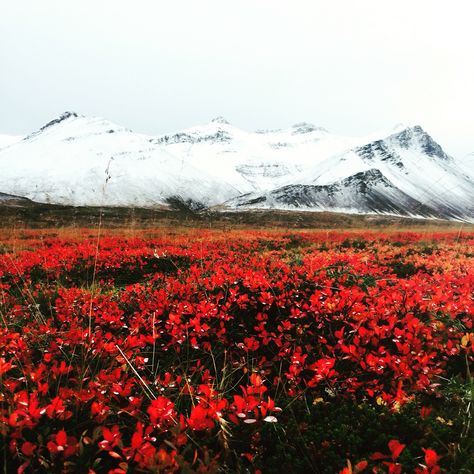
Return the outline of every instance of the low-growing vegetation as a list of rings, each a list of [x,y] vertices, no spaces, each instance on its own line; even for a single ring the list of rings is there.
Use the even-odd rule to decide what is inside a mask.
[[[71,233],[27,230],[5,233],[0,245],[0,455],[3,472],[77,472],[121,474],[135,472],[216,472],[256,473],[291,472],[342,473],[474,473],[474,379],[474,288],[473,233],[239,231],[173,230],[100,233],[86,228]]]

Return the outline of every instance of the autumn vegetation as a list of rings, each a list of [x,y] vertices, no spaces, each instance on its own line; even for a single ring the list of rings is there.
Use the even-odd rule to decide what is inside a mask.
[[[134,472],[267,473],[280,472],[429,474],[474,472],[474,233],[469,231],[444,232],[193,230],[171,229],[130,231],[96,229],[52,230],[4,230],[0,239],[0,453],[2,472],[71,472],[124,474]]]

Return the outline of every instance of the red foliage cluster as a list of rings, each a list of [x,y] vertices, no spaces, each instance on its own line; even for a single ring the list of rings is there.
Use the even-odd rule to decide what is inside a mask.
[[[406,445],[401,443],[397,440],[393,439],[388,444],[388,446],[390,453],[388,456],[378,452],[372,454],[370,458],[375,461],[383,461],[379,465],[374,467],[373,472],[377,473],[382,472],[386,472],[389,474],[402,474],[403,465],[399,462],[399,458]],[[439,458],[438,454],[433,449],[423,449],[424,453],[424,464],[420,463],[420,467],[415,468],[415,474],[440,474],[441,470],[438,464]],[[368,466],[368,462],[365,460],[358,462],[353,469],[349,460],[347,467],[340,471],[340,474],[356,474],[364,471]]]
[[[474,235],[430,235],[435,247],[425,250],[423,234],[321,233],[290,234],[253,232],[231,234],[203,231],[180,235],[126,237],[109,235],[98,242],[85,232],[78,238],[45,237],[31,231],[20,240],[5,240],[5,249],[24,248],[0,254],[0,438],[11,464],[20,472],[31,469],[124,473],[132,469],[171,472],[186,468],[207,473],[223,462],[234,429],[238,427],[257,433],[262,423],[276,423],[284,407],[277,404],[288,397],[353,399],[397,409],[414,402],[418,393],[436,393],[440,379],[456,361],[474,358],[474,263],[467,250],[474,244]],[[401,472],[397,459],[404,445],[394,440],[389,446],[391,455],[375,453],[370,462],[381,462],[389,472]],[[421,473],[439,473],[438,454],[427,448]],[[253,460],[252,444],[238,448],[245,459]],[[358,472],[368,466],[363,460],[354,471],[349,466],[342,472]]]

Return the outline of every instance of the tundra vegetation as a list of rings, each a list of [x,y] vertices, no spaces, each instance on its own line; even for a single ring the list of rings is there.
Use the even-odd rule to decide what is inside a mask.
[[[85,228],[73,230],[3,230],[0,248],[0,455],[3,472],[80,472],[121,474],[135,472],[217,472],[418,473],[474,473],[474,381],[474,232],[327,231],[159,229],[97,231]]]

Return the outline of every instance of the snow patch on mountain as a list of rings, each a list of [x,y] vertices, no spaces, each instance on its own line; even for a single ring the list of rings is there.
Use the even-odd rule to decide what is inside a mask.
[[[1,150],[16,143],[20,141],[25,137],[17,135],[12,135],[0,134],[0,150]]]

